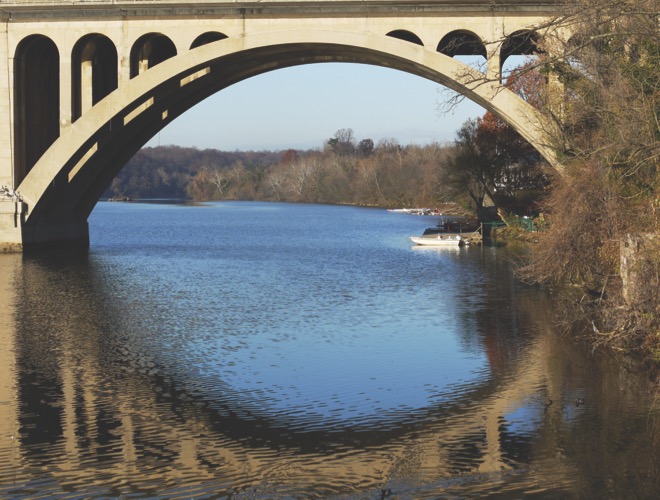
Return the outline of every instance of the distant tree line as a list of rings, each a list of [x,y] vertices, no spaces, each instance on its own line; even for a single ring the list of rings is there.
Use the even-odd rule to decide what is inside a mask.
[[[447,200],[447,190],[443,189],[443,171],[454,147],[436,144],[421,146],[402,146],[395,140],[384,140],[375,145],[371,138],[355,142],[352,129],[341,129],[319,149],[249,152],[228,152],[171,146],[144,148],[124,167],[105,194],[106,197],[153,198],[186,198],[196,200],[261,200],[408,207],[434,205]]]
[[[514,209],[521,190],[538,189],[542,182],[537,174],[538,156],[527,144],[517,156],[489,155],[478,151],[497,150],[496,141],[507,141],[518,135],[500,122],[491,120],[488,114],[482,119],[465,123],[454,144],[401,145],[394,139],[381,140],[376,145],[372,139],[356,140],[352,128],[340,129],[320,149],[249,152],[228,152],[169,146],[142,149],[115,178],[105,197],[154,198],[184,198],[196,200],[260,200],[395,207],[432,207],[455,202],[467,212],[480,214],[485,206],[505,205],[508,210]],[[471,158],[468,151],[475,153]]]
[[[211,172],[230,171],[236,164],[247,165],[256,170],[263,169],[279,161],[282,153],[276,152],[225,152],[211,149],[200,150],[196,148],[187,148],[175,146],[147,147],[138,152],[119,173],[105,193],[105,197],[127,197],[137,199],[172,198],[181,199],[192,198],[203,199],[202,193],[191,192],[193,180],[203,172]]]

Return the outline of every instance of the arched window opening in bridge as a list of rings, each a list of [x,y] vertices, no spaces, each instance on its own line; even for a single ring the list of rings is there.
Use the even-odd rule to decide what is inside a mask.
[[[468,31],[454,31],[444,36],[440,41],[437,47],[437,51],[450,57],[461,56],[478,56],[487,57],[486,49],[481,39],[475,34]]]
[[[196,38],[191,45],[191,49],[199,47],[203,45],[228,38],[226,34],[219,32],[206,32]]]
[[[436,50],[441,53],[450,57],[455,58],[481,72],[486,73],[487,53],[484,43],[479,36],[469,31],[463,30],[451,32],[445,35],[439,42]]]
[[[74,121],[98,102],[118,87],[118,57],[116,48],[113,42],[105,36],[98,34],[91,34],[81,39],[74,47],[72,53],[72,120]]]
[[[177,51],[175,45],[167,36],[157,33],[149,33],[141,37],[136,41],[131,50],[130,63],[130,73],[131,79],[147,70],[168,59],[177,55]]]
[[[59,53],[54,41],[42,35],[32,35],[21,41],[17,48],[14,60],[14,130],[15,152],[14,184],[18,185],[43,154],[59,136],[60,86]]]
[[[500,70],[504,79],[508,76],[501,71],[510,56],[531,56],[540,54],[542,52],[538,47],[539,38],[537,33],[530,31],[519,31],[513,33],[506,38],[502,44],[500,51]]]
[[[405,30],[395,30],[387,33],[387,37],[388,36],[409,42],[422,46],[424,45],[420,38],[415,34],[409,31]]]

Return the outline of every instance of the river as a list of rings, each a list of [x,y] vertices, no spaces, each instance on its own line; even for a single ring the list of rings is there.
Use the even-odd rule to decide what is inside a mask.
[[[340,498],[344,499],[517,497],[560,498],[653,498],[660,489],[659,409],[645,375],[553,328],[556,303],[548,290],[519,283],[511,271],[521,255],[508,247],[414,248],[407,238],[436,223],[434,219],[365,208],[247,202],[192,204],[100,202],[90,218],[90,251],[25,256],[0,254],[0,498]]]

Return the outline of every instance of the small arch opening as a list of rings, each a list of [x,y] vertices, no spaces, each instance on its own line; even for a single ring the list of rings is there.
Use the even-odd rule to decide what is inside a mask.
[[[450,57],[461,56],[476,56],[487,57],[486,49],[481,39],[475,34],[468,31],[454,31],[444,36],[440,41],[437,47],[437,51]]]
[[[388,33],[386,35],[395,38],[412,43],[422,46],[424,45],[420,38],[415,34],[409,31],[405,30],[395,30]]]
[[[43,154],[59,136],[59,127],[60,87],[59,52],[55,44],[50,38],[40,35],[32,35],[21,41],[17,47],[14,59],[14,139],[15,143],[14,178],[15,185],[19,184]]]
[[[116,48],[112,41],[105,36],[98,34],[91,34],[78,41],[72,50],[72,117],[74,121],[89,109],[118,87],[118,56]]]
[[[538,34],[532,31],[519,31],[513,33],[506,38],[502,45],[500,53],[500,67],[502,68],[509,57],[514,56],[531,56],[540,54],[542,52],[538,47],[538,43],[539,39]]]
[[[177,51],[175,45],[167,36],[157,33],[150,33],[144,35],[137,40],[131,49],[130,62],[130,77],[133,78],[147,70],[168,59],[177,55]]]
[[[196,38],[191,45],[190,49],[194,49],[203,45],[229,38],[226,34],[219,32],[206,32]]]

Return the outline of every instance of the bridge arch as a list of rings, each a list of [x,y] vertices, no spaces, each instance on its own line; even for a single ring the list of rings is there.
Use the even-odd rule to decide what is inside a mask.
[[[49,38],[42,35],[31,35],[22,40],[16,48],[14,59],[14,149],[15,153],[13,174],[15,183],[19,183],[32,168],[43,154],[59,136],[59,81],[60,73],[59,66],[60,56],[56,44]]]
[[[73,240],[87,237],[87,218],[109,184],[126,162],[153,136],[175,118],[207,97],[235,83],[276,69],[305,64],[328,62],[344,62],[370,64],[397,69],[437,82],[459,92],[506,120],[552,161],[550,151],[545,149],[540,130],[541,117],[533,108],[511,92],[494,83],[477,84],[478,74],[466,65],[434,50],[387,36],[329,31],[283,31],[238,38],[230,38],[211,42],[169,58],[128,80],[121,88],[111,93],[72,124],[30,171],[18,188],[29,208],[23,228],[27,240],[37,243],[40,239],[49,240],[52,234],[66,234]]]

